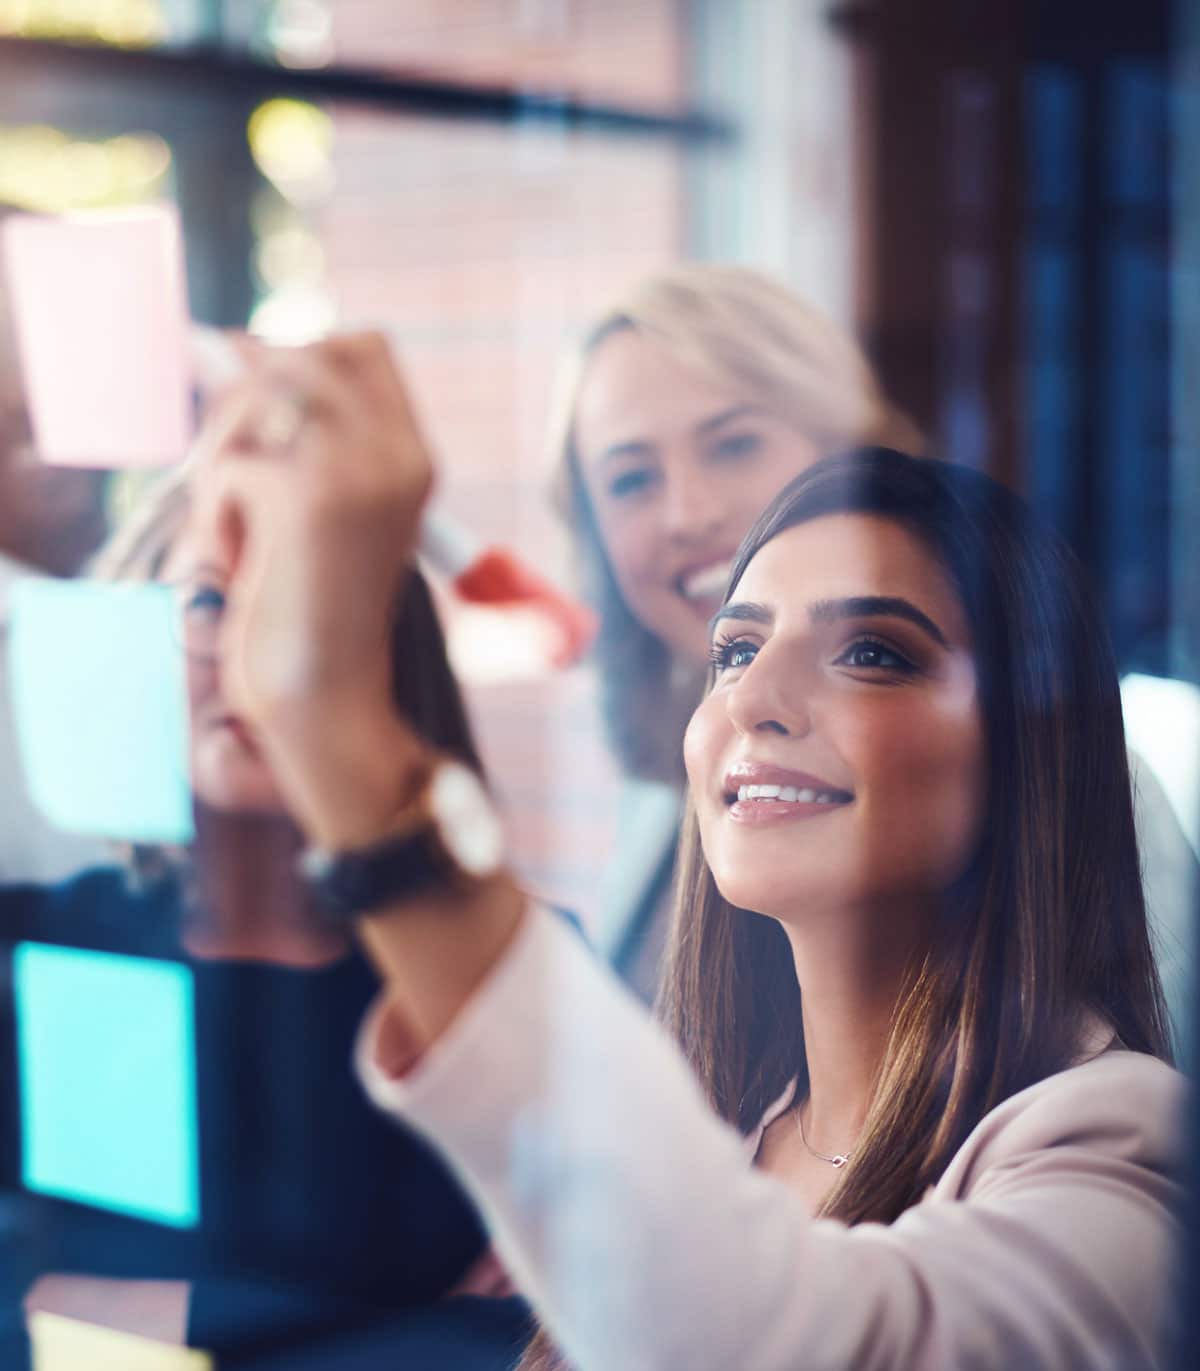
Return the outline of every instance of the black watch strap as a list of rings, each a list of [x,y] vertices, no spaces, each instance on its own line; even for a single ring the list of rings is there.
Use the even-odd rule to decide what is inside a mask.
[[[320,913],[332,922],[346,923],[394,902],[446,884],[452,879],[430,831],[424,828],[417,832],[391,837],[366,848],[350,852],[327,853],[319,849],[308,849],[300,858],[299,869]]]

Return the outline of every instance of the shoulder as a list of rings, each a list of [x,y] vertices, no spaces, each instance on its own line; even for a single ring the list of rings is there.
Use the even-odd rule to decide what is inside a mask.
[[[48,907],[75,913],[85,910],[95,911],[116,908],[143,908],[166,901],[168,888],[164,885],[144,890],[138,888],[131,880],[125,868],[115,865],[88,869],[58,883],[43,887],[43,897]]]
[[[1165,1063],[1146,1054],[1111,1048],[1087,1061],[1042,1080],[1006,1100],[983,1119],[964,1143],[935,1189],[965,1198],[993,1185],[1000,1174],[1013,1173],[1036,1157],[1091,1166],[1105,1158],[1115,1169],[1136,1168],[1174,1180],[1182,1178],[1185,1166],[1184,1117],[1188,1086],[1183,1076]]]
[[[165,936],[169,923],[163,916],[176,906],[177,890],[167,883],[144,891],[133,886],[124,867],[110,866],[90,869],[57,884],[25,883],[0,887],[0,935],[7,943],[27,939],[80,945],[100,950],[153,952]]]

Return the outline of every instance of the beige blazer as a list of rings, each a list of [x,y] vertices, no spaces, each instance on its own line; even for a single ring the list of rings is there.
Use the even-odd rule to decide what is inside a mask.
[[[1017,1371],[1132,1371],[1165,1365],[1178,1217],[1182,1209],[1181,1076],[1156,1059],[1111,1047],[1007,1100],[982,1120],[928,1194],[890,1226],[812,1220],[790,1188],[751,1164],[755,1144],[713,1116],[677,1049],[561,919],[535,908],[502,961],[432,1050],[402,1079],[389,1078],[374,1063],[373,1044],[382,1008],[367,1017],[356,1053],[359,1075],[377,1105],[425,1132],[452,1163],[482,1208],[504,1265],[538,1310],[576,1371],[841,1371],[849,1368]]]

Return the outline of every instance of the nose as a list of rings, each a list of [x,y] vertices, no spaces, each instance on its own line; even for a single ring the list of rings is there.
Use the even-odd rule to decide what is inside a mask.
[[[800,667],[767,644],[725,693],[726,705],[733,728],[744,735],[768,733],[788,737],[803,737],[812,730],[811,702]]]
[[[664,497],[663,516],[665,533],[675,544],[700,545],[711,540],[720,528],[724,515],[724,508],[718,492],[714,491],[704,477],[691,470],[668,472]]]

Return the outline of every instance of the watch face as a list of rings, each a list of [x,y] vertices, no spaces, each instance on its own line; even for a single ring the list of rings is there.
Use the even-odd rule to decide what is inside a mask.
[[[440,840],[453,861],[469,876],[483,878],[498,870],[503,860],[504,838],[502,825],[481,781],[467,766],[457,763],[445,763],[438,768],[430,784],[427,803],[438,828]]]

